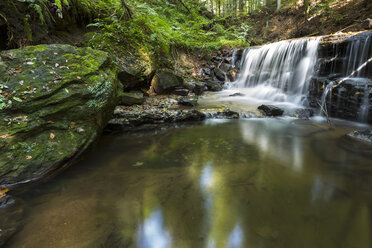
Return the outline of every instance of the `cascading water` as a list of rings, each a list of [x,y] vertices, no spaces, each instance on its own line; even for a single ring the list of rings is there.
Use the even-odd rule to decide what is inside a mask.
[[[298,106],[312,107],[318,109],[317,113],[323,116],[322,106],[330,116],[372,123],[372,38],[372,32],[368,31],[350,36],[345,39],[345,35],[284,41],[257,47],[245,49],[241,58],[241,71],[237,79],[229,84],[230,89],[240,91],[242,96],[235,98],[227,98],[226,100],[253,103],[253,105],[269,103],[283,106],[288,104]],[[233,63],[237,61],[234,54]]]
[[[305,100],[308,89],[308,84],[313,74],[315,65],[317,60],[317,50],[320,38],[296,40],[284,41],[266,45],[258,48],[249,48],[244,51],[242,58],[241,66],[242,70],[237,80],[231,84],[233,88],[246,88],[245,94],[249,97],[268,101],[279,102],[287,102],[299,105]]]
[[[327,110],[332,116],[355,120],[362,122],[372,122],[371,100],[372,88],[372,32],[365,32],[351,37],[343,41],[330,46],[326,44],[320,48],[319,57],[319,68],[311,84],[311,91],[310,98],[314,98],[309,102],[313,102],[312,107],[316,107],[316,98],[320,98],[323,106],[326,104],[328,108]],[[320,86],[323,89],[322,92],[318,90]]]

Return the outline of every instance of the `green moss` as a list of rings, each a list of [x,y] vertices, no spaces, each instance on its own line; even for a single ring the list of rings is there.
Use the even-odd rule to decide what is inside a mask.
[[[21,68],[14,75],[0,74],[0,81],[5,83],[12,97],[20,97],[21,102],[13,102],[10,107],[0,112],[0,132],[5,138],[0,140],[0,185],[23,181],[38,177],[54,169],[63,162],[84,150],[97,136],[107,122],[117,102],[120,85],[116,78],[117,69],[106,53],[86,48],[78,48],[66,45],[42,45],[16,50],[7,51],[0,53],[0,57],[7,72],[11,68]]]

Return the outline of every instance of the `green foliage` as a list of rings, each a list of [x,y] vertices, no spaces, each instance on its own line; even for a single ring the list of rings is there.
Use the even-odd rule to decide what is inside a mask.
[[[139,53],[145,53],[151,56],[155,54],[169,54],[172,47],[191,49],[207,49],[205,50],[217,49],[223,46],[245,46],[247,43],[244,32],[248,32],[247,27],[233,27],[228,29],[222,25],[217,23],[215,19],[209,19],[201,14],[203,5],[199,6],[191,4],[186,8],[177,4],[173,4],[172,1],[160,1],[150,0],[134,1],[126,1],[133,14],[130,19],[123,19],[120,14],[125,10],[121,7],[115,10],[114,14],[108,17],[97,19],[95,23],[88,25],[88,27],[95,27],[100,29],[99,33],[91,33],[92,38],[88,44],[95,48],[107,50],[114,49],[131,49]]]

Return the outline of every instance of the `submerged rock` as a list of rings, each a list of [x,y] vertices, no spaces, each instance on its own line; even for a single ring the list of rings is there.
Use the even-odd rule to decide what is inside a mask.
[[[3,247],[12,236],[20,229],[23,224],[24,216],[24,206],[23,202],[17,199],[17,200],[10,196],[6,196],[5,199],[0,200],[0,216],[1,214],[0,223],[0,247]]]
[[[355,131],[348,134],[347,135],[348,137],[353,139],[357,141],[360,141],[368,143],[372,145],[372,130],[370,129],[366,129],[368,130],[359,131]]]
[[[262,105],[258,107],[258,111],[259,110],[266,116],[282,116],[284,112],[283,110],[273,105]]]
[[[112,62],[107,53],[87,48],[78,48],[68,45],[38,45],[15,50],[4,51],[0,53],[0,85],[1,89],[0,104],[1,109],[0,116],[0,185],[10,185],[29,182],[38,179],[55,170],[68,164],[85,150],[97,138],[109,119],[115,106],[118,102],[118,93],[121,87],[117,77],[117,68]]]

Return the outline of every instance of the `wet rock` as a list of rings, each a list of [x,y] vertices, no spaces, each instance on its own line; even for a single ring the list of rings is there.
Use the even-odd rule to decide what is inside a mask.
[[[203,93],[207,88],[204,84],[198,83],[196,83],[194,88],[193,89],[193,93],[198,96],[198,95],[202,95]]]
[[[207,88],[202,82],[190,81],[186,83],[185,84],[189,90],[189,91],[194,93],[195,95],[199,95],[203,94],[204,91],[208,89]]]
[[[189,90],[185,88],[177,88],[179,89],[175,89],[173,92],[173,94],[181,96],[187,96],[189,92]]]
[[[222,63],[219,68],[221,69],[224,74],[228,72],[228,71],[232,69],[232,65],[231,64],[223,63]]]
[[[225,73],[219,68],[214,68],[214,70],[213,70],[215,75],[217,79],[221,81],[225,81]]]
[[[158,70],[154,76],[151,82],[151,86],[150,91],[151,93],[160,94],[167,94],[172,92],[175,88],[183,86],[184,82],[183,78],[174,74],[171,70],[165,69],[161,69],[163,70]]]
[[[360,131],[355,131],[348,134],[346,135],[349,137],[357,141],[360,141],[371,144],[372,146],[372,129]]]
[[[221,91],[223,89],[222,82],[218,81],[214,81],[210,80],[210,81],[205,82],[205,85],[209,91]]]
[[[282,116],[284,112],[283,110],[273,105],[262,105],[258,107],[258,111],[259,110],[266,116]]]
[[[303,119],[308,119],[314,115],[314,110],[310,108],[302,108],[298,109],[292,109],[284,111],[284,115],[288,115],[289,116],[298,118]]]
[[[232,69],[227,72],[227,76],[231,82],[235,81],[237,78],[238,74],[238,70],[236,69]]]
[[[142,125],[147,124],[156,124],[171,123],[189,121],[199,121],[205,119],[206,116],[202,113],[194,109],[186,110],[157,109],[149,109],[142,111],[129,111],[124,109],[117,111],[113,119],[109,121],[107,128],[110,130],[121,130]]]
[[[230,97],[239,96],[244,96],[244,94],[240,92],[237,92],[229,95]]]
[[[79,48],[68,45],[37,45],[14,50],[9,50],[1,52],[0,80],[2,85],[2,94],[6,94],[11,101],[7,101],[0,113],[0,185],[10,185],[39,179],[57,169],[70,163],[84,151],[98,137],[105,126],[119,100],[119,93],[122,87],[117,77],[117,68],[107,53],[87,48]]]
[[[119,105],[123,105],[128,106],[137,104],[141,104],[145,102],[145,98],[143,93],[141,92],[133,91],[135,92],[127,92],[121,93],[121,95]]]
[[[208,119],[239,119],[240,115],[239,113],[228,109],[213,112],[215,111],[210,111],[204,112],[204,113]]]
[[[197,106],[197,99],[195,98],[183,98],[179,100],[178,103],[179,105],[192,107]]]

